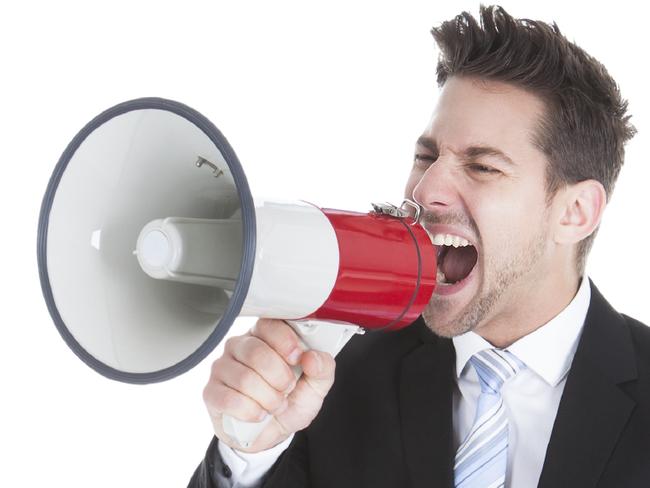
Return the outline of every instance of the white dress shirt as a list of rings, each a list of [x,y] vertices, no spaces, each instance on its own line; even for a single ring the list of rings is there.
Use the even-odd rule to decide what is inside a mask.
[[[581,334],[591,297],[589,280],[584,277],[577,293],[568,306],[548,323],[506,348],[528,366],[502,387],[502,395],[509,422],[509,439],[506,482],[508,488],[529,488],[537,486],[554,422],[566,380]],[[469,433],[473,424],[480,388],[477,373],[468,361],[475,352],[494,347],[473,331],[453,339],[456,355],[457,388],[453,396],[454,450]],[[224,463],[229,466],[232,473],[227,485],[219,488],[255,488],[260,486],[262,478],[289,445],[293,435],[280,444],[268,450],[252,454],[242,453],[219,442],[218,449]]]
[[[262,478],[269,470],[290,444],[294,435],[292,434],[286,440],[271,448],[257,453],[247,453],[235,450],[226,445],[221,442],[218,443],[218,449],[224,463],[230,468],[231,476],[228,480],[229,484],[225,486],[220,486],[217,488],[258,488],[261,484]]]
[[[503,386],[501,392],[509,423],[509,439],[505,487],[512,488],[529,488],[537,486],[544,462],[547,447],[567,377],[581,334],[590,301],[591,293],[588,279],[583,278],[576,296],[564,310],[549,322],[505,348],[528,366]],[[494,347],[475,332],[470,332],[453,339],[456,355],[457,388],[453,397],[454,449],[458,447],[471,430],[481,389],[476,371],[468,361],[474,353]]]

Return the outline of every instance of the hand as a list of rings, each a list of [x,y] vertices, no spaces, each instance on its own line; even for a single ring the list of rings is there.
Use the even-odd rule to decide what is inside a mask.
[[[203,392],[203,397],[213,424],[215,435],[223,442],[232,448],[247,452],[258,452],[273,447],[297,431],[306,428],[319,412],[323,401],[334,381],[335,363],[330,354],[311,350],[306,352],[301,348],[298,337],[291,327],[281,320],[260,319],[247,334],[227,339],[222,357],[213,362],[210,379]],[[251,446],[245,449],[223,431],[222,416],[226,414],[241,420],[252,422],[260,421],[268,412],[274,417]],[[304,373],[297,381],[291,366],[299,365]]]

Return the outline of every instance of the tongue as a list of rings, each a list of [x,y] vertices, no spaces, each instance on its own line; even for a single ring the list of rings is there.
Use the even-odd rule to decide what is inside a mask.
[[[448,283],[454,283],[462,280],[469,274],[476,263],[477,257],[476,249],[472,246],[468,246],[457,248],[449,248],[441,261],[440,266],[441,271],[443,272]]]

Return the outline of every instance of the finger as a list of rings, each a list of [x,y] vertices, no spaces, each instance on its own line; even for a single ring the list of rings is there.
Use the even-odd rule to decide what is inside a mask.
[[[334,381],[335,375],[335,368],[336,364],[333,357],[328,353],[311,350],[303,354],[300,364],[303,370],[305,380],[314,390],[323,399],[330,389]]]
[[[211,416],[228,415],[243,421],[254,422],[258,422],[262,420],[266,417],[267,413],[256,401],[229,387],[221,383],[210,381],[203,391],[203,400]]]
[[[213,365],[212,376],[213,379],[222,381],[225,385],[256,401],[259,405],[267,411],[273,413],[286,407],[286,397],[283,392],[279,392],[270,385],[255,371],[234,359],[230,359],[229,361],[225,360],[221,362],[216,361]]]
[[[289,391],[295,385],[295,376],[290,367],[282,357],[264,341],[257,337],[252,335],[240,336],[237,341],[233,341],[229,347],[226,347],[225,352],[239,362],[258,373],[269,385],[278,391],[282,392]]]
[[[251,334],[259,338],[265,342],[290,364],[294,365],[298,364],[301,355],[303,351],[298,337],[294,330],[285,322],[281,320],[269,319],[259,319],[251,330]]]

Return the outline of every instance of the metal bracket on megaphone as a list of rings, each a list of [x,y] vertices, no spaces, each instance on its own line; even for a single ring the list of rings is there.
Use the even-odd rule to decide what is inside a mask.
[[[390,203],[372,203],[373,211],[378,214],[382,215],[386,215],[397,218],[402,218],[411,217],[413,220],[412,225],[419,222],[419,220],[422,208],[419,204],[409,199],[404,199],[400,207],[398,207]],[[411,207],[414,211],[414,216],[406,207]]]
[[[359,326],[351,324],[307,319],[309,320],[284,320],[297,334],[305,351],[312,350],[328,353],[334,357],[355,334],[362,334],[366,331]],[[223,415],[223,424],[224,432],[239,443],[244,448],[250,447],[272,419],[272,415],[268,414],[261,422],[251,422],[243,421],[227,415]],[[293,365],[292,370],[297,381],[302,374],[302,367]]]

